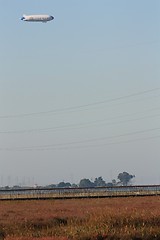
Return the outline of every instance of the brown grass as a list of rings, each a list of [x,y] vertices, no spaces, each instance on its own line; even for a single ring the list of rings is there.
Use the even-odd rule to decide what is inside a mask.
[[[61,200],[20,201],[12,201],[0,202],[0,239],[13,240],[83,240],[117,240],[121,239],[126,240],[136,240],[144,239],[148,240],[155,239],[160,239],[160,197],[143,197],[139,198],[137,197],[133,198],[93,199]]]

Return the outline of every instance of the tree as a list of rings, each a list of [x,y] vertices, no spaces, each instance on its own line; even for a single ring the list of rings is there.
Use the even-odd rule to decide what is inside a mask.
[[[81,179],[79,185],[79,187],[83,187],[81,188],[86,187],[94,187],[94,183],[92,182],[88,179]]]
[[[97,177],[99,178],[95,178],[94,185],[96,187],[105,187],[106,186],[106,182],[104,181],[102,177]]]
[[[71,184],[69,182],[65,183],[66,182],[62,182],[58,183],[57,187],[62,188],[66,188],[71,187]]]
[[[116,186],[117,184],[117,183],[115,179],[113,179],[112,182],[113,186]]]
[[[73,188],[78,188],[78,185],[74,183],[70,186]]]
[[[131,179],[135,177],[135,175],[131,175],[128,173],[126,172],[122,172],[124,173],[119,173],[118,177],[117,177],[120,181],[120,182],[123,186],[127,186]]]
[[[51,184],[46,186],[48,188],[56,188],[58,186],[55,184]]]

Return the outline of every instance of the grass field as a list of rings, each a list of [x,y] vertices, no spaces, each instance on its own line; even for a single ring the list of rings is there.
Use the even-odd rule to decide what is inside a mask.
[[[84,199],[62,200],[56,200],[12,201],[0,201],[0,239],[13,240],[83,240],[113,240],[115,239],[132,240],[148,239],[146,240],[160,239],[160,197],[141,197],[117,198],[95,199]]]

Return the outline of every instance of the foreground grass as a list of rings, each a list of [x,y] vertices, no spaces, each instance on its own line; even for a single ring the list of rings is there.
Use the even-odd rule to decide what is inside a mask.
[[[93,199],[61,200],[27,201],[20,201],[0,202],[0,239],[13,240],[34,240],[38,238],[40,240],[108,240],[117,240],[121,239],[132,240],[144,239],[148,240],[155,239],[160,239],[160,197],[144,197],[140,198]]]

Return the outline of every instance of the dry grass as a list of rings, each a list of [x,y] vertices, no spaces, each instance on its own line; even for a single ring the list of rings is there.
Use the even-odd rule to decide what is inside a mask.
[[[139,198],[134,198],[94,199],[61,200],[17,201],[0,202],[0,239],[13,240],[38,240],[115,240],[121,239],[126,240],[136,240],[144,239],[148,240],[155,239],[160,239],[160,197],[143,197]]]

